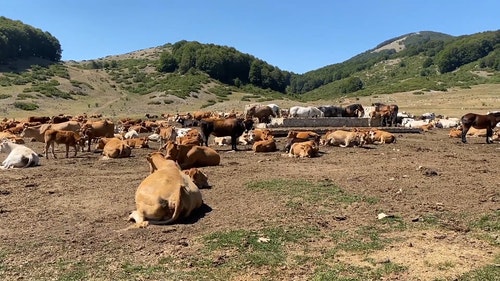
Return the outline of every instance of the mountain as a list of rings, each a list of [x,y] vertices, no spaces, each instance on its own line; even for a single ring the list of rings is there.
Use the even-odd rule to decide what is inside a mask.
[[[184,40],[152,48],[85,61],[66,61],[60,62],[41,57],[11,59],[0,64],[0,116],[23,116],[27,114],[48,115],[59,113],[102,113],[111,116],[142,115],[146,112],[158,113],[193,110],[207,108],[212,110],[239,109],[249,102],[278,101],[283,104],[317,101],[336,101],[342,99],[412,91],[422,92],[443,91],[454,87],[469,88],[474,85],[487,84],[498,84],[500,80],[500,31],[490,31],[456,37],[437,32],[421,31],[392,38],[344,62],[330,65],[300,75],[282,70],[249,54],[244,54],[231,47]],[[37,34],[47,34],[52,41],[59,42],[47,33],[37,31]]]

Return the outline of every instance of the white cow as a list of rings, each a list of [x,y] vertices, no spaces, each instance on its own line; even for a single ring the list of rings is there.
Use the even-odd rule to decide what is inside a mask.
[[[438,128],[451,128],[458,127],[460,124],[460,119],[458,118],[447,118],[445,119],[437,119],[435,126]]]
[[[270,107],[275,114],[277,118],[281,117],[281,111],[280,107],[276,104],[269,104],[266,106]]]
[[[36,166],[39,165],[39,155],[31,149],[23,145],[13,143],[9,141],[5,140],[0,144],[0,152],[5,152],[10,154],[7,157],[2,163],[1,169],[18,168],[24,168],[32,166]]]
[[[310,106],[305,107],[303,106],[294,106],[290,108],[289,112],[289,116],[292,117],[323,117],[324,113],[316,107]]]
[[[139,135],[136,130],[132,129],[131,129],[125,133],[124,136],[125,139],[139,138]]]
[[[412,118],[403,118],[402,122],[402,126],[404,127],[411,128],[419,128],[424,125],[427,125],[429,122],[429,120],[416,120]]]

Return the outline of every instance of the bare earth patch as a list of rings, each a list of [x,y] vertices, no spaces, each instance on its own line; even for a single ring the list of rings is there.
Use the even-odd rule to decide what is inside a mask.
[[[499,210],[500,190],[497,176],[500,172],[499,143],[487,145],[483,138],[470,138],[468,144],[463,144],[457,139],[448,139],[447,130],[433,130],[424,134],[400,134],[395,144],[354,148],[322,147],[320,157],[309,159],[290,158],[281,152],[258,154],[247,151],[229,152],[227,147],[217,148],[221,154],[221,165],[203,168],[213,188],[202,190],[205,206],[191,220],[168,226],[150,226],[144,229],[121,231],[130,225],[125,219],[134,208],[134,194],[138,184],[149,174],[145,156],[158,148],[152,143],[152,149],[133,149],[133,157],[104,161],[98,153],[79,153],[76,158],[64,159],[63,146],[59,147],[58,159],[42,159],[40,167],[0,171],[0,275],[3,280],[25,279],[34,280],[70,279],[103,280],[138,279],[143,280],[215,280],[310,280],[339,266],[368,272],[390,262],[402,268],[382,275],[387,280],[432,280],[438,278],[452,279],[477,268],[498,262],[499,250],[499,231],[487,230],[475,224],[486,216],[494,216]],[[276,263],[259,265],[258,260],[235,263],[248,252],[257,251],[252,236],[270,239],[270,245],[283,252],[285,258]],[[224,244],[217,239],[207,240],[210,235],[232,233],[242,232],[242,243]],[[290,186],[274,190],[271,185],[261,189],[251,187],[252,183],[270,182],[274,180],[290,180]],[[383,211],[394,218],[378,220],[377,215]],[[26,143],[41,153],[42,143]],[[219,241],[221,248],[209,249],[210,243]],[[328,193],[333,188],[340,189],[334,197]],[[280,150],[284,145],[284,139],[278,139]],[[281,243],[271,244],[275,239],[283,239]],[[5,159],[6,153],[0,153],[0,159]],[[355,277],[359,273],[343,273]]]

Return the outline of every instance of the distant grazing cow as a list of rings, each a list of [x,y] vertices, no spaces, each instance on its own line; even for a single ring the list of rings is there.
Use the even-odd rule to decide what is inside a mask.
[[[172,141],[168,141],[164,148],[166,151],[166,159],[170,159],[176,161],[182,169],[188,169],[193,167],[216,166],[220,164],[220,155],[213,149],[209,147],[199,146],[194,145],[194,146],[176,144]]]
[[[235,118],[219,119],[213,119],[202,119],[200,123],[200,127],[203,139],[205,146],[208,146],[208,139],[211,134],[217,137],[227,136],[231,136],[231,144],[232,150],[237,150],[237,140],[244,132],[252,129],[253,125],[253,121],[250,119],[239,119]]]
[[[9,153],[6,159],[2,163],[1,168],[5,169],[14,168],[24,168],[39,165],[39,158],[38,154],[31,149],[23,145],[13,143],[7,140],[3,140],[0,144],[0,152]]]
[[[180,170],[178,165],[173,160],[165,160],[157,169],[143,180],[137,189],[135,197],[136,210],[130,214],[129,219],[135,221],[134,227],[145,227],[149,224],[169,224],[173,223],[179,219],[189,217],[192,212],[201,206],[203,202],[200,190],[188,175]]]
[[[51,129],[47,129],[44,134],[45,146],[45,155],[48,160],[48,150],[50,146],[53,158],[57,158],[55,154],[54,149],[55,144],[65,144],[66,150],[66,158],[70,157],[69,156],[69,146],[73,147],[75,151],[74,155],[76,158],[78,149],[81,144],[82,148],[84,144],[80,135],[72,131],[64,131]]]

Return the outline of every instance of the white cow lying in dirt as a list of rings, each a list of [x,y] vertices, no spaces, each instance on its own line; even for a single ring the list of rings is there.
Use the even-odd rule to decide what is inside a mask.
[[[23,145],[13,143],[9,141],[5,140],[0,144],[0,152],[4,152],[9,153],[6,159],[2,163],[1,168],[5,169],[14,168],[24,168],[32,166],[36,166],[39,165],[39,155],[31,149]]]
[[[187,174],[181,171],[179,166],[174,161],[165,159],[160,154],[153,157],[159,157],[155,161],[155,166],[157,169],[142,181],[137,190],[135,196],[136,210],[130,214],[129,219],[135,221],[134,227],[145,227],[150,224],[170,224],[182,217],[185,218],[189,216],[192,211],[200,207],[203,204],[201,192],[196,185]]]

